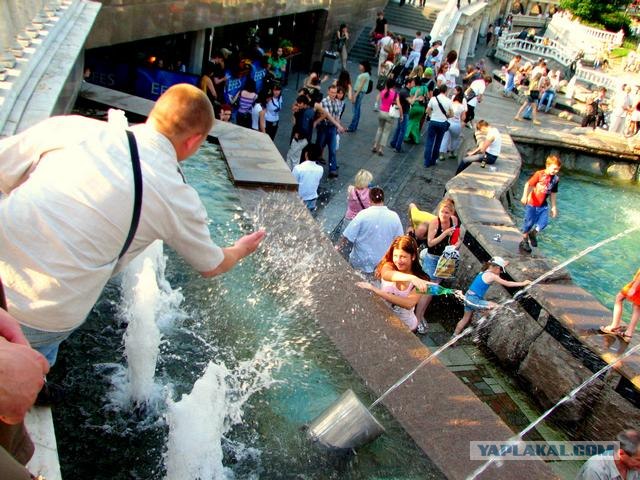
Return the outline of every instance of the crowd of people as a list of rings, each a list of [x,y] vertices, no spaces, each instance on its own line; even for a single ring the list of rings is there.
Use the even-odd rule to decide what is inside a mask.
[[[23,465],[33,452],[21,422],[44,384],[44,376],[55,363],[59,345],[81,325],[110,277],[156,239],[162,239],[206,278],[223,274],[257,249],[266,234],[263,230],[245,236],[223,249],[211,241],[205,209],[195,191],[185,182],[179,165],[197,151],[211,129],[215,117],[276,137],[283,106],[282,87],[288,71],[280,48],[266,60],[266,75],[259,83],[248,77],[236,94],[229,98],[224,67],[227,52],[217,51],[198,88],[183,84],[169,88],[157,101],[146,123],[124,131],[98,121],[75,116],[51,118],[17,135],[0,141],[0,190],[4,196],[0,202],[0,276],[5,288],[0,290],[0,437],[12,440],[0,448],[0,471],[12,471],[12,478],[30,478]],[[334,36],[344,70],[329,84],[316,63],[298,92],[291,113],[293,119],[287,161],[299,185],[298,193],[309,210],[316,209],[326,149],[329,178],[337,178],[340,135],[358,131],[363,98],[376,88],[377,127],[371,152],[384,157],[387,146],[400,154],[404,143],[417,144],[424,138],[424,167],[433,167],[448,156],[456,156],[464,126],[474,128],[483,139],[461,159],[456,175],[475,162],[494,165],[501,151],[501,134],[482,118],[473,124],[476,109],[492,80],[481,61],[460,73],[457,51],[444,52],[442,43],[418,32],[410,45],[390,31],[381,11],[370,35],[377,48],[378,78],[374,83],[369,60],[359,63],[357,78],[353,82],[346,68],[347,25],[341,25]],[[384,189],[374,185],[372,172],[360,170],[347,190],[342,236],[335,247],[366,280],[356,285],[386,300],[409,330],[421,335],[427,332],[426,312],[441,283],[454,275],[465,233],[452,198],[443,198],[434,216],[409,205],[411,224],[404,227],[398,214],[386,206]],[[556,197],[561,160],[553,154],[525,185],[521,200],[525,207],[520,250],[530,254],[550,219],[557,215]],[[536,66],[522,65],[518,55],[506,68],[505,95],[526,87],[527,99],[516,115],[516,121],[530,106],[534,121],[537,109],[549,112],[562,80],[559,72],[550,72],[542,60]],[[455,327],[454,336],[464,332],[476,311],[497,307],[484,297],[492,284],[524,288],[530,281],[514,282],[501,277],[509,262],[494,255],[478,273],[464,294],[464,314]],[[611,325],[601,328],[603,334],[617,334],[629,342],[640,317],[640,270],[618,295]],[[628,132],[640,105],[627,86],[613,100],[611,130]],[[624,445],[614,458],[616,468],[637,468],[638,434],[626,434]],[[623,301],[634,303],[631,323],[621,324]],[[353,104],[348,128],[342,120],[348,103]],[[593,101],[603,105],[606,89]],[[595,460],[582,470],[603,467]]]
[[[516,54],[502,70],[505,81],[503,96],[524,95],[524,100],[514,118],[516,121],[531,120],[534,125],[539,125],[538,112],[549,113],[555,102],[561,88],[568,88],[568,82],[561,71],[549,69],[545,60],[541,58],[536,62],[523,62],[521,54]],[[605,87],[599,87],[586,98],[584,115],[581,123],[582,127],[602,128],[628,138],[633,137],[638,133],[640,124],[640,85],[632,86],[623,82],[617,89],[610,90]],[[624,65],[624,71],[633,71],[636,53],[631,51]],[[601,68],[596,60],[594,68]]]

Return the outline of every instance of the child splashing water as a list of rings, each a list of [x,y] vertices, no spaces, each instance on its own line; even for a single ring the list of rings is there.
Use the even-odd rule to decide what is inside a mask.
[[[368,282],[356,282],[358,287],[371,291],[390,303],[394,312],[413,333],[417,329],[418,322],[414,309],[421,296],[417,290],[426,291],[429,285],[436,285],[426,280],[426,276],[422,271],[419,264],[416,240],[407,235],[396,237],[375,270],[375,277],[381,280],[381,289]]]
[[[519,287],[528,285],[532,282],[528,280],[520,282],[508,281],[501,278],[500,273],[505,271],[508,262],[500,257],[493,257],[485,266],[483,270],[476,276],[465,295],[464,308],[464,314],[461,320],[457,324],[454,331],[454,335],[460,334],[471,321],[475,310],[485,309],[489,311],[498,305],[494,302],[484,300],[484,297],[491,284],[495,282],[506,287]]]

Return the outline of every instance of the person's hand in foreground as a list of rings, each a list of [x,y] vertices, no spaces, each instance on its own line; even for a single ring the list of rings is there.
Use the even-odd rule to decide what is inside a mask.
[[[264,230],[260,230],[247,235],[246,235],[237,240],[232,247],[223,248],[224,258],[222,262],[213,270],[200,273],[205,277],[210,277],[222,274],[228,271],[236,265],[240,260],[254,252],[265,237],[267,232]]]
[[[49,370],[48,362],[42,355],[26,345],[10,342],[4,338],[0,338],[0,420],[8,424],[15,424],[20,423],[35,401],[37,395],[44,383],[44,376]]]

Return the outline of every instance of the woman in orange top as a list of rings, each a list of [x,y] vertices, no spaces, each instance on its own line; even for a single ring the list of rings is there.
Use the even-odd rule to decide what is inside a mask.
[[[639,319],[640,319],[640,268],[636,273],[632,281],[625,285],[621,291],[616,296],[613,313],[612,324],[600,328],[600,333],[611,334],[617,334],[626,342],[630,341],[632,337]],[[623,303],[625,299],[630,301],[633,305],[631,319],[629,325],[621,325],[621,321],[623,309]]]

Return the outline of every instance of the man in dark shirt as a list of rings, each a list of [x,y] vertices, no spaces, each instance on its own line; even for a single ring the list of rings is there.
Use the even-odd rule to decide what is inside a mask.
[[[398,95],[403,114],[401,118],[399,118],[396,129],[392,138],[390,146],[394,149],[396,153],[402,153],[402,145],[405,135],[408,123],[410,104],[408,100],[410,95],[410,90],[415,86],[415,82],[414,78],[410,78],[403,87],[398,90]]]
[[[211,68],[212,70],[212,75],[211,75],[215,90],[217,95],[217,99],[221,102],[224,97],[224,90],[227,78],[226,77],[224,59],[223,53],[216,51],[212,56],[211,60],[212,64]]]
[[[376,47],[376,53],[373,58],[378,57],[379,51],[378,41],[387,35],[388,29],[388,23],[384,16],[384,12],[380,10],[377,12],[377,16],[375,26],[370,35],[373,43]]]
[[[314,110],[310,105],[310,99],[304,95],[300,95],[296,100],[294,115],[294,125],[292,131],[292,138],[302,139],[303,137],[310,145],[313,131],[313,122],[315,114]]]

